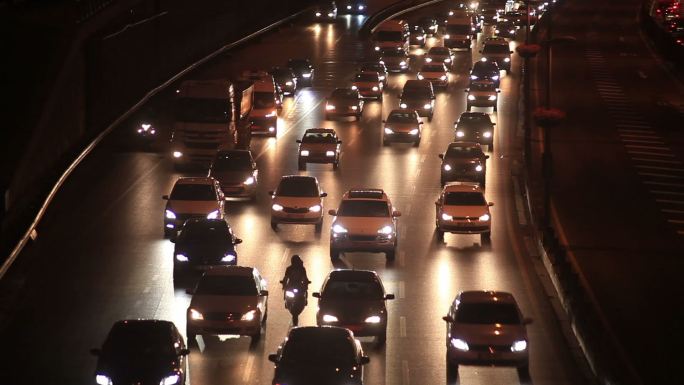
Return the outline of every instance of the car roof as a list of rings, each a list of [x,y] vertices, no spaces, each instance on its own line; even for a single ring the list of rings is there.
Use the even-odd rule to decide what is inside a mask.
[[[329,273],[329,278],[333,280],[340,280],[365,281],[374,282],[379,281],[379,277],[375,271],[366,270],[344,269],[340,269],[338,270],[334,270]]]
[[[461,303],[493,303],[491,302],[502,303],[517,304],[516,300],[511,293],[500,291],[493,291],[478,290],[474,291],[463,291],[457,296]]]
[[[204,271],[206,272],[203,274],[206,276],[245,276],[252,277],[254,273],[255,268],[251,267],[239,266],[214,266]]]
[[[444,185],[443,191],[444,193],[457,192],[478,192],[483,193],[481,186],[476,182],[450,182]]]
[[[333,130],[335,129],[323,128],[313,128],[305,130],[305,133],[324,133],[335,134],[337,133]]]
[[[439,46],[432,46],[428,51],[428,55],[431,51],[432,52],[436,51],[449,52],[447,47]]]
[[[473,65],[473,69],[474,71],[476,67],[497,67],[498,69],[498,65],[493,61],[476,61]]]
[[[353,188],[344,193],[342,200],[378,200],[387,201],[389,200],[386,194],[382,189],[370,188]]]
[[[176,182],[175,184],[178,185],[189,185],[191,184],[196,185],[212,185],[215,183],[215,179],[212,177],[179,177]]]
[[[293,327],[290,331],[287,338],[289,340],[296,340],[298,337],[307,338],[307,339],[313,336],[326,336],[330,337],[335,336],[339,336],[339,338],[353,338],[353,335],[350,330],[345,328],[333,326],[302,326],[298,327]]]

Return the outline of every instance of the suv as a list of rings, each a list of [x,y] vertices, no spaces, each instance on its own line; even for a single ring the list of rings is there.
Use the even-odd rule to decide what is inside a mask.
[[[479,143],[475,142],[451,142],[448,147],[446,153],[438,155],[442,159],[441,172],[441,183],[442,187],[447,181],[456,181],[471,180],[479,183],[484,187],[486,179],[486,160],[490,157],[484,154]]]
[[[470,77],[470,82],[479,81],[488,80],[494,82],[494,86],[498,88],[500,84],[500,70],[496,62],[488,61],[479,61],[475,62],[471,70]]]
[[[307,163],[332,163],[333,169],[337,169],[339,164],[341,140],[339,140],[334,130],[325,128],[314,128],[306,130],[301,140],[296,140],[299,145],[299,151],[298,166],[299,170],[306,170]]]
[[[267,316],[267,307],[268,294],[266,282],[261,276],[256,268],[236,266],[221,266],[207,270],[197,284],[195,289],[188,292],[193,295],[187,311],[187,334],[188,341],[194,340],[197,334],[229,334],[245,336],[250,336],[254,342],[260,339]]]
[[[324,327],[308,326],[291,328],[284,341],[278,348],[277,353],[267,355],[268,359],[275,364],[275,370],[272,384],[340,384],[359,385],[363,384],[363,366],[369,362],[369,357],[364,354],[361,344],[350,330],[344,328],[324,326]]]
[[[243,241],[236,237],[225,219],[192,218],[186,221],[174,242],[174,268],[173,273],[174,279],[179,279],[183,274],[193,270],[201,271],[217,265],[237,265],[237,257],[236,246]]]
[[[323,198],[327,196],[327,193],[321,191],[318,181],[315,177],[311,176],[290,175],[282,177],[276,190],[268,192],[272,196],[271,215],[271,229],[277,230],[277,224],[314,224],[317,232],[321,232],[323,220],[322,212],[323,204]]]
[[[325,109],[325,119],[328,120],[335,116],[353,116],[358,121],[362,115],[363,107],[364,103],[359,93],[356,89],[336,88],[326,100]]]
[[[116,321],[110,330],[101,348],[97,349],[91,349],[91,354],[98,357],[95,373],[95,383],[100,385],[117,384],[139,384],[143,383],[185,385],[188,371],[188,363],[187,356],[189,352],[181,335],[174,324],[170,321],[137,319]]]
[[[463,112],[459,118],[454,124],[455,130],[455,141],[474,141],[487,146],[489,151],[493,151],[494,145],[494,125],[496,124],[491,121],[489,114],[481,112]]]
[[[403,88],[400,98],[400,107],[403,109],[415,109],[420,116],[427,116],[429,121],[431,121],[434,113],[434,103],[435,97],[433,87],[430,81],[426,80],[407,80]]]
[[[386,340],[387,320],[388,316],[385,302],[395,298],[393,294],[385,294],[384,287],[376,272],[364,270],[335,270],[330,273],[323,284],[321,292],[314,292],[312,297],[319,298],[316,318],[318,326],[337,326],[344,327],[354,332],[355,336],[375,336],[378,343],[383,344]]]
[[[194,218],[223,219],[224,215],[224,195],[218,181],[212,177],[181,177],[176,182],[172,190],[170,195],[165,195],[161,198],[167,201],[164,217],[164,231],[166,237],[173,237],[184,222],[188,219]]]
[[[422,125],[423,123],[418,114],[415,110],[401,109],[396,109],[391,111],[386,120],[382,120],[385,125],[383,132],[383,146],[388,146],[391,142],[398,141],[413,142],[415,148],[419,146],[422,136]]]
[[[364,98],[374,98],[377,100],[382,101],[383,97],[383,80],[380,79],[380,75],[376,72],[367,71],[365,72],[361,72],[356,74],[352,83],[352,90],[358,90],[359,94]]]
[[[436,232],[438,240],[444,240],[444,232],[459,234],[480,234],[483,243],[490,239],[491,231],[491,216],[488,208],[494,204],[485,200],[483,189],[477,183],[467,182],[452,182],[445,185],[438,199],[435,203],[436,207]]]
[[[287,63],[287,67],[293,72],[297,79],[297,84],[303,86],[312,86],[314,77],[314,69],[309,60],[307,59],[289,59]]]
[[[518,374],[523,379],[529,378],[529,353],[526,326],[533,321],[529,318],[524,318],[516,301],[511,293],[496,291],[464,291],[457,295],[452,304],[447,315],[442,318],[446,321],[446,342],[447,380],[452,381],[458,377],[458,365],[500,365],[517,367]]]
[[[498,97],[499,90],[492,81],[485,80],[481,81],[471,81],[470,88],[464,90],[467,95],[466,110],[470,111],[472,107],[492,107],[495,112],[497,111]]]
[[[215,156],[209,170],[208,177],[212,177],[218,180],[224,195],[232,197],[248,197],[251,199],[255,199],[258,180],[258,169],[250,150],[219,150]]]
[[[332,260],[338,260],[340,252],[349,251],[355,251],[385,253],[387,260],[394,260],[397,248],[397,224],[396,218],[402,214],[398,211],[394,211],[391,202],[383,190],[377,189],[356,188],[348,191],[343,195],[338,210],[330,210],[329,214],[334,217],[331,225],[330,248],[330,255]]]
[[[511,56],[512,52],[508,43],[504,41],[503,43],[498,41],[484,42],[483,48],[480,52],[482,55],[481,61],[487,61],[496,63],[499,68],[509,73],[511,69]]]
[[[400,48],[387,48],[380,51],[379,59],[379,63],[385,65],[388,71],[397,72],[406,72],[409,70],[410,58],[408,54],[404,50]]]

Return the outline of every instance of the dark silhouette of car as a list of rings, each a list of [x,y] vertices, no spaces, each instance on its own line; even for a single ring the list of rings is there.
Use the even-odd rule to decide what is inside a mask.
[[[312,86],[314,77],[314,69],[312,65],[308,59],[291,59],[287,61],[287,66],[294,74],[296,76],[298,85],[303,86]]]
[[[247,197],[253,200],[256,195],[256,187],[258,183],[258,172],[256,163],[253,158],[251,151],[234,149],[230,150],[222,150],[218,151],[214,158],[210,167],[208,176],[218,180],[224,195],[230,197]]]

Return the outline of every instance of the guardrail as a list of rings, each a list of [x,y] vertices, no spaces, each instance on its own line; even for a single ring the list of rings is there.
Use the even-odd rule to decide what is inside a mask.
[[[430,0],[426,1],[414,0],[405,0],[393,4],[379,11],[367,19],[359,30],[359,36],[367,37],[374,33],[377,26],[383,22],[398,16],[436,3],[446,1],[444,0]],[[417,4],[412,7],[411,4]]]

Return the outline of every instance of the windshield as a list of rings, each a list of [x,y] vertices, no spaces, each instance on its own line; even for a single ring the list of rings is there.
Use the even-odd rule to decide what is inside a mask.
[[[217,201],[217,196],[212,185],[204,184],[176,184],[173,189],[170,196],[170,200],[205,201]]]
[[[421,72],[446,72],[446,70],[444,66],[442,65],[423,65],[421,69]]]
[[[476,147],[455,146],[449,148],[446,153],[445,157],[450,158],[468,158],[481,157],[482,153],[481,149]]]
[[[481,114],[483,115],[477,114],[462,114],[460,118],[459,119],[459,124],[472,124],[477,123],[491,125],[491,121],[487,115]]]
[[[379,31],[376,36],[377,41],[390,41],[399,42],[403,40],[404,39],[404,35],[402,32],[398,31]]]
[[[283,349],[282,356],[282,361],[289,363],[308,366],[313,365],[337,366],[338,365],[351,365],[355,364],[355,351],[352,340],[348,338],[342,338],[338,335],[329,336],[328,333],[300,333],[293,335],[291,333]]]
[[[383,292],[380,286],[377,282],[361,281],[328,281],[323,290],[322,297],[328,299],[354,299],[358,300],[363,299],[383,299]]]
[[[382,52],[382,57],[390,57],[395,58],[399,57],[402,58],[406,58],[406,54],[401,50],[388,50]]]
[[[171,338],[170,331],[167,327],[153,323],[118,323],[111,331],[103,346],[103,353],[117,356],[134,357],[140,357],[149,356],[153,358],[160,356],[171,356],[175,354]]]
[[[358,100],[358,93],[352,90],[346,89],[335,89],[331,95],[331,98],[336,99]]]
[[[465,206],[485,206],[487,203],[482,193],[476,192],[450,192],[445,194],[444,201],[444,205]]]
[[[378,82],[379,80],[377,75],[373,74],[357,74],[355,77],[355,81],[362,82]]]
[[[235,152],[223,153],[219,153],[215,159],[211,170],[220,172],[227,171],[248,171],[252,169],[252,160],[248,151],[236,151]]]
[[[345,200],[341,202],[337,215],[340,216],[365,217],[389,217],[389,208],[387,202],[379,200]]]
[[[508,45],[498,44],[486,44],[483,49],[483,54],[493,53],[498,54],[506,54],[510,53],[510,49]]]
[[[481,73],[485,75],[490,75],[489,73],[499,72],[498,71],[498,66],[492,62],[485,62],[479,61],[474,64],[473,69],[473,73]]]
[[[447,48],[441,47],[432,47],[428,52],[429,55],[446,56],[450,55],[449,54],[449,52]]]
[[[448,24],[446,27],[446,34],[463,35],[467,35],[471,33],[471,26],[467,24]]]
[[[276,104],[275,103],[275,98],[273,93],[267,92],[254,92],[254,108],[260,109],[271,108],[275,108]]]
[[[456,316],[456,322],[470,324],[497,324],[513,325],[521,323],[520,318],[515,305],[506,303],[473,303],[463,304],[459,305]]]
[[[258,294],[254,278],[250,276],[209,276],[205,275],[200,280],[195,291],[195,295],[207,295],[230,296],[255,296]]]
[[[187,221],[181,233],[180,240],[190,242],[222,242],[226,239],[228,232],[228,228],[225,222],[221,222],[209,224],[199,222],[199,224]]]
[[[272,75],[277,79],[284,80],[291,80],[293,76],[290,70],[288,69],[281,68],[272,71]]]
[[[315,133],[309,132],[304,135],[302,142],[305,143],[336,143],[337,139],[332,133],[324,133],[326,132],[319,133]]]
[[[319,197],[320,194],[318,188],[315,178],[309,177],[291,177],[281,179],[276,194],[277,196],[292,197]]]
[[[228,99],[185,98],[181,98],[176,101],[175,116],[175,120],[182,122],[213,123],[224,123],[229,121],[229,104]]]
[[[493,83],[489,82],[485,83],[486,82],[473,82],[470,87],[471,91],[495,91],[496,89]]]
[[[415,113],[405,112],[394,112],[389,115],[387,119],[387,123],[416,123],[417,119]]]
[[[405,89],[401,95],[401,99],[432,99],[432,94],[429,89],[425,88],[412,88],[410,89]]]
[[[310,69],[310,65],[307,61],[301,60],[290,60],[288,63],[288,67],[292,68],[294,70],[301,71],[308,70]]]

